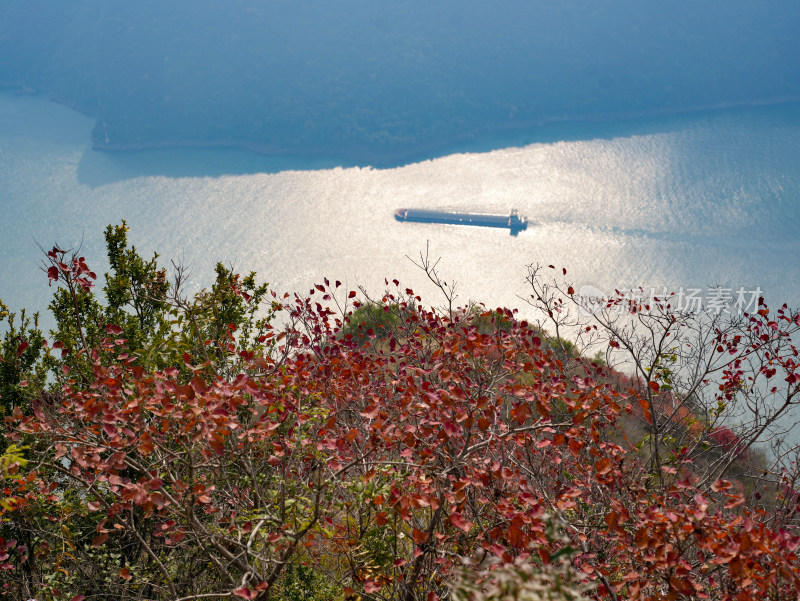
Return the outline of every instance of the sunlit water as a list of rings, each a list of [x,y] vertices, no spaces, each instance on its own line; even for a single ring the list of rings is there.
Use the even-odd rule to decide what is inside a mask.
[[[37,245],[83,246],[83,254],[102,271],[102,231],[107,224],[127,220],[134,244],[147,255],[157,249],[167,264],[171,258],[190,265],[196,287],[209,284],[214,263],[221,260],[243,271],[255,270],[278,291],[304,291],[325,276],[380,293],[385,276],[420,290],[429,304],[441,302],[406,256],[417,257],[428,241],[444,277],[458,282],[461,301],[480,300],[489,305],[523,306],[526,264],[541,263],[568,267],[574,282],[607,290],[637,286],[761,288],[771,300],[800,304],[800,239],[800,105],[783,105],[602,125],[579,124],[477,142],[473,149],[456,148],[451,155],[391,169],[333,167],[323,162],[264,158],[231,149],[171,150],[111,155],[89,149],[90,119],[40,98],[0,95],[0,297],[11,307],[45,308],[49,293]],[[531,219],[528,230],[513,238],[506,230],[395,222],[392,212],[399,207],[437,208],[506,214],[512,206]]]

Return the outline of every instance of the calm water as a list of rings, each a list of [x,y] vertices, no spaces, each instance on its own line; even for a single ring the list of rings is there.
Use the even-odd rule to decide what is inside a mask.
[[[604,125],[572,124],[530,134],[476,141],[474,148],[454,149],[451,155],[393,169],[337,167],[321,162],[258,157],[234,150],[177,150],[111,155],[91,151],[88,143],[92,120],[40,98],[0,96],[0,297],[12,307],[45,308],[49,294],[37,244],[82,245],[89,262],[102,272],[102,230],[107,224],[127,220],[136,247],[190,264],[196,287],[210,283],[213,263],[223,261],[243,271],[255,270],[280,291],[304,291],[325,276],[380,292],[384,277],[395,278],[423,293],[427,303],[439,304],[422,275],[405,257],[419,255],[428,241],[444,275],[459,282],[460,300],[479,299],[490,305],[520,306],[527,264],[536,262],[568,267],[577,285],[591,284],[603,290],[635,286],[704,287],[710,284],[763,289],[771,300],[800,305],[800,105],[782,105]],[[504,213],[514,206],[531,219],[529,229],[515,238],[502,230],[394,222],[393,211],[400,206]]]

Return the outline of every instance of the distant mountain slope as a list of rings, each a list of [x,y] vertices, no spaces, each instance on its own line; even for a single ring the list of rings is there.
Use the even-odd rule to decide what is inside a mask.
[[[44,90],[54,99],[98,117],[93,143],[102,148],[132,148],[177,144],[240,145],[263,151],[329,155],[367,161],[392,161],[494,128],[511,128],[562,119],[591,119],[800,97],[800,4],[793,0],[766,3],[749,0],[672,0],[658,3],[635,0],[565,0],[558,2],[519,0],[436,2],[413,0],[379,3],[364,0],[308,1],[207,0],[118,2],[111,0],[1,0],[0,5],[0,83]]]

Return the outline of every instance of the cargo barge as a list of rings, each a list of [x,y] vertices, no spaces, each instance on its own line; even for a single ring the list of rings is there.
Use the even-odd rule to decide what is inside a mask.
[[[399,208],[395,212],[395,218],[399,221],[452,224],[490,227],[510,229],[512,236],[527,228],[528,221],[526,217],[521,217],[517,210],[512,210],[509,215],[474,214],[432,210]]]

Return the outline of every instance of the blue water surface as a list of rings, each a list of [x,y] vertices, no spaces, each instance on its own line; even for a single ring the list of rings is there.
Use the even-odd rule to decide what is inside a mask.
[[[490,305],[524,306],[526,265],[536,262],[567,267],[574,283],[606,290],[634,287],[708,287],[712,285],[762,290],[771,301],[800,305],[800,104],[785,104],[603,123],[577,123],[485,136],[446,151],[443,156],[389,169],[336,166],[332,160],[263,157],[232,149],[164,150],[109,154],[90,150],[91,119],[39,97],[0,96],[0,297],[13,308],[45,309],[51,291],[41,270],[41,245],[81,246],[90,264],[104,271],[102,230],[110,223],[129,222],[132,242],[146,255],[158,250],[167,266],[172,259],[189,264],[195,288],[210,284],[214,262],[223,261],[242,271],[255,270],[277,290],[304,292],[325,276],[380,293],[386,276],[422,291],[428,304],[443,302],[406,256],[417,257],[428,245],[446,279],[458,281],[459,301],[478,300]],[[399,206],[506,214],[512,206],[529,217],[530,227],[515,238],[503,230],[395,222],[392,214]]]

